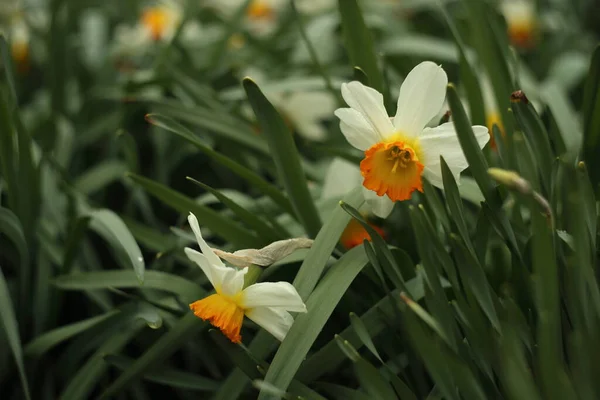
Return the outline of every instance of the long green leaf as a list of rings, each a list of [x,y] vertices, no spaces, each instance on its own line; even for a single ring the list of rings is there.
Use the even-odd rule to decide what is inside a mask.
[[[364,71],[369,79],[370,86],[383,93],[384,83],[383,75],[378,65],[372,34],[367,27],[364,20],[362,12],[358,4],[357,0],[338,0],[338,8],[340,13],[345,46],[353,66],[358,66]]]
[[[255,248],[260,247],[261,241],[252,232],[218,213],[210,208],[202,205],[176,191],[171,189],[166,186],[144,177],[132,174],[127,175],[152,195],[163,202],[170,207],[183,214],[194,213],[203,226],[207,227],[217,235],[222,237],[238,246],[245,248]]]
[[[232,171],[252,185],[252,186],[271,198],[284,210],[293,215],[293,209],[291,203],[283,193],[276,187],[251,170],[231,159],[215,151],[201,142],[190,130],[170,118],[160,115],[154,114],[146,115],[146,119],[153,124],[176,134],[191,143],[204,154],[216,162],[224,166]]]
[[[593,188],[596,194],[596,198],[600,198],[600,97],[600,46],[597,46],[593,54],[587,78],[584,86],[585,88],[583,106],[584,122],[583,157],[586,162]]]
[[[115,315],[119,311],[115,310],[104,314],[74,323],[62,326],[51,331],[45,333],[37,337],[25,346],[24,351],[25,355],[29,357],[39,357],[55,346],[95,326],[110,317]]]
[[[208,392],[212,392],[219,387],[219,383],[213,380],[194,374],[162,366],[154,370],[147,371],[142,377],[148,381],[163,384],[175,388]],[[117,355],[107,355],[103,359],[110,364],[114,365],[121,370],[127,370],[136,361],[128,357]]]
[[[283,239],[276,230],[266,223],[264,219],[249,211],[238,204],[233,200],[219,191],[207,185],[192,178],[188,177],[186,178],[214,195],[217,199],[231,210],[244,222],[255,231],[258,237],[262,240],[264,245],[270,244],[275,241]]]
[[[132,234],[119,216],[112,211],[107,209],[101,209],[92,211],[87,214],[90,218],[89,226],[106,240],[115,249],[120,252],[125,253],[131,266],[135,272],[140,282],[144,282],[145,263],[140,249]]]
[[[294,324],[275,355],[265,377],[265,381],[282,390],[287,390],[298,369],[315,340],[348,287],[357,275],[367,263],[367,258],[363,248],[359,246],[354,248],[344,255],[330,270],[310,297],[306,303],[308,312],[304,314],[298,315]],[[268,399],[268,395],[261,393],[259,399]]]
[[[17,321],[14,312],[9,290],[2,270],[0,268],[0,321],[4,330],[11,350],[15,359],[24,393],[25,398],[29,400],[30,398],[29,387],[24,367],[22,350]]]
[[[293,140],[292,134],[282,118],[254,82],[246,77],[243,81],[244,89],[269,145],[269,149],[277,167],[279,177],[285,188],[296,214],[310,236],[315,237],[321,227],[321,221],[307,185],[307,181],[301,164],[299,155]]]
[[[136,288],[143,289],[145,288],[163,290],[179,296],[185,301],[193,301],[206,295],[206,291],[201,287],[193,282],[179,276],[170,274],[165,272],[151,270],[147,271],[143,285],[138,281],[132,271],[119,271],[99,271],[80,273],[75,273],[68,275],[59,276],[53,282],[58,288],[66,290],[87,290],[117,288]]]

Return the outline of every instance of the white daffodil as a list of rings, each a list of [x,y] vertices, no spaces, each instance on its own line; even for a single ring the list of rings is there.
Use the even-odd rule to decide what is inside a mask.
[[[288,3],[287,0],[252,0],[246,9],[245,13],[244,24],[248,31],[258,36],[264,36],[273,32],[277,27],[280,15]],[[240,7],[244,5],[245,0],[211,0],[207,3],[215,9],[226,18],[231,18]]]
[[[136,24],[132,26],[128,25],[121,25],[117,27],[115,34],[115,39],[112,51],[117,58],[125,56],[130,57],[144,55],[151,47],[153,43],[167,41],[171,40],[182,20],[183,12],[182,8],[179,2],[175,0],[164,0],[160,2],[155,2],[143,9]]]
[[[249,269],[238,269],[225,266],[220,259],[207,244],[202,237],[197,219],[191,212],[188,221],[195,235],[202,253],[190,248],[185,248],[186,255],[201,268],[215,289],[216,293],[190,304],[190,308],[196,316],[209,322],[221,330],[233,343],[241,343],[241,337],[240,333],[244,315],[266,330],[279,340],[283,340],[293,323],[293,318],[289,312],[307,312],[306,307],[295,288],[289,282],[267,282],[251,284],[244,289],[244,277]]]
[[[278,110],[287,122],[303,137],[309,140],[316,141],[322,141],[326,139],[329,131],[322,125],[322,121],[330,118],[332,113],[335,109],[335,100],[330,93],[320,90],[311,89],[309,90],[296,90],[292,91],[284,90],[265,90],[265,95],[268,99]],[[249,77],[260,85],[265,87],[275,82],[268,79],[266,73],[256,68],[247,68],[244,75]],[[253,113],[247,104],[243,111],[248,117],[252,117]]]
[[[467,168],[468,164],[459,143],[453,123],[446,123],[433,128],[426,127],[427,123],[436,115],[443,106],[448,80],[444,70],[432,62],[422,62],[409,73],[401,87],[397,105],[396,115],[392,118],[388,116],[383,103],[383,97],[379,92],[356,81],[343,84],[341,89],[343,98],[350,107],[336,110],[335,114],[340,120],[340,128],[350,144],[366,153],[360,165],[366,201],[371,202],[374,213],[382,218],[388,216],[393,207],[393,202],[409,199],[414,190],[422,191],[422,177],[426,178],[432,185],[443,187],[440,160],[442,155],[458,181],[461,171]],[[489,140],[488,128],[481,126],[473,126],[473,130],[479,146],[483,147]]]
[[[503,0],[500,5],[500,10],[506,20],[508,28],[508,34],[511,42],[514,46],[527,49],[535,46],[538,26],[538,21],[535,4],[530,0]]]

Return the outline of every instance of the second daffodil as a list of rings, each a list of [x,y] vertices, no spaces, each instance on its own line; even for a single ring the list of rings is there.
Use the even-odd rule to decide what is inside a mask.
[[[241,343],[240,333],[244,316],[250,319],[280,340],[284,339],[293,322],[290,312],[307,312],[306,307],[293,285],[287,282],[267,282],[251,284],[244,289],[244,278],[249,268],[242,269],[227,267],[206,243],[202,237],[197,219],[191,212],[188,221],[195,235],[202,253],[190,248],[185,248],[186,255],[201,268],[215,289],[216,293],[190,304],[190,308],[196,316],[209,322],[221,330],[233,343]]]
[[[384,218],[391,212],[394,202],[409,199],[414,191],[423,191],[421,179],[426,178],[434,186],[443,187],[440,160],[442,155],[457,180],[468,164],[459,143],[454,127],[451,122],[432,128],[425,127],[439,112],[443,106],[448,81],[446,73],[439,65],[426,61],[416,66],[407,76],[401,87],[397,105],[397,111],[393,119],[389,117],[384,106],[382,94],[356,81],[343,84],[341,89],[343,98],[350,107],[336,110],[335,114],[340,120],[341,131],[351,145],[364,152],[364,158],[360,164],[366,201],[370,203],[375,214]],[[488,129],[483,126],[473,126],[473,130],[478,143],[481,148],[489,141]]]

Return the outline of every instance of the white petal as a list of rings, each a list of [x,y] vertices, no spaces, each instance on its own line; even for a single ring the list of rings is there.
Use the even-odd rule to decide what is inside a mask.
[[[202,252],[211,264],[219,265],[224,266],[221,260],[216,256],[212,250],[204,240],[201,234],[197,218],[191,211],[188,217],[188,221],[193,231]]]
[[[248,272],[248,268],[237,269],[233,268],[225,267],[227,271],[224,277],[223,276],[223,281],[219,291],[224,295],[233,296],[241,292],[243,288],[244,284],[244,278],[247,272]]]
[[[441,67],[430,61],[426,61],[419,64],[408,74],[401,87],[398,102],[396,115],[394,119],[394,125],[397,131],[400,131],[407,135],[415,136],[419,134],[430,120],[438,114],[443,105],[445,97],[448,80],[446,73]]]
[[[284,309],[289,311],[300,312],[306,312],[306,307],[294,286],[287,282],[264,282],[254,284],[247,287],[243,292],[243,297],[241,305],[245,308],[268,307],[275,307]]]
[[[262,307],[251,309],[246,311],[245,315],[257,324],[270,333],[276,338],[282,342],[294,321],[290,313],[282,309]]]
[[[392,211],[394,206],[394,202],[387,196],[378,196],[376,192],[363,187],[363,191],[366,203],[372,213],[381,218],[387,218]]]
[[[350,107],[360,113],[374,130],[378,133],[381,138],[384,138],[395,132],[393,124],[391,122],[384,105],[382,94],[374,89],[368,87],[357,81],[342,84],[341,89],[342,97]]]
[[[228,272],[231,268],[226,267],[222,265],[216,265],[209,262],[207,258],[201,253],[193,249],[187,247],[183,250],[189,259],[197,264],[202,270],[209,280],[214,288],[218,288],[222,287],[225,278]]]
[[[362,178],[359,166],[356,164],[336,156],[330,164],[325,176],[321,198],[326,199],[334,198],[336,199],[340,199],[345,195],[362,184]]]
[[[443,187],[440,160],[440,155],[444,157],[457,182],[462,171],[468,167],[468,163],[461,148],[453,123],[449,122],[434,128],[428,128],[424,130],[419,138],[423,154],[423,163],[425,167],[423,174],[432,184],[439,187]],[[472,126],[474,133],[479,146],[482,149],[489,140],[489,134],[487,128],[482,126]]]
[[[365,151],[376,143],[380,141],[381,137],[367,121],[362,114],[357,111],[350,108],[339,108],[334,113],[340,120],[340,129],[349,143],[354,147],[360,150]]]

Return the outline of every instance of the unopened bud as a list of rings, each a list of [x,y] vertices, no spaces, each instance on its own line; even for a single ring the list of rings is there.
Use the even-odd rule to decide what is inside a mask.
[[[528,181],[523,178],[517,173],[513,171],[506,170],[498,168],[489,168],[488,173],[491,177],[499,183],[507,187],[512,190],[515,190],[523,194],[528,194],[532,192],[531,186]]]
[[[510,97],[511,102],[517,103],[521,102],[524,104],[528,104],[529,102],[528,98],[522,90],[517,90],[512,93]]]
[[[214,253],[219,257],[238,267],[243,268],[253,265],[264,267],[269,266],[278,261],[286,257],[298,249],[304,248],[308,248],[312,246],[313,240],[305,238],[293,238],[274,242],[261,249],[245,249],[236,251],[231,253],[216,249],[213,249]]]

